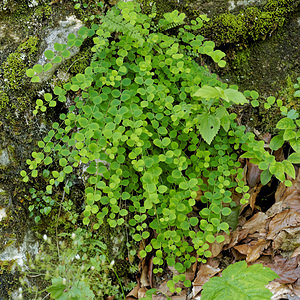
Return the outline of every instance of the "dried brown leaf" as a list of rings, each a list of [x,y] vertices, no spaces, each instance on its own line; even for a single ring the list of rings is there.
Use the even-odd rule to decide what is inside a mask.
[[[150,286],[150,283],[148,275],[149,268],[147,263],[145,258],[143,261],[143,262],[141,270],[141,275],[140,279],[141,287],[146,287]]]
[[[271,299],[272,300],[276,300],[287,299],[287,295],[289,295],[293,294],[293,293],[289,287],[285,285],[275,281],[271,281],[266,287],[271,291],[273,295]]]
[[[242,229],[239,234],[239,238],[238,239],[239,241],[244,239],[250,234],[257,232],[263,237],[266,233],[266,226],[268,217],[265,213],[261,212],[258,212],[249,220],[243,225]]]
[[[288,209],[281,212],[273,217],[269,224],[269,231],[267,237],[267,239],[274,239],[277,234],[282,230],[287,229],[291,227],[295,227],[299,226],[300,222],[300,212],[298,212],[293,209]]]
[[[265,249],[269,246],[270,242],[263,239],[259,239],[261,240],[256,241],[252,244],[251,244],[249,248],[248,248],[246,260],[248,263],[256,261],[260,256],[264,250]]]
[[[244,255],[247,255],[249,247],[251,246],[247,244],[241,244],[243,245],[238,245],[233,248],[235,249],[240,253]]]
[[[224,236],[225,240],[221,243],[214,242],[213,244],[210,244],[210,246],[209,250],[211,251],[212,255],[211,257],[213,258],[217,256],[221,253],[222,250],[225,245],[229,244],[230,240],[230,236],[225,233],[221,235],[223,235]]]
[[[140,299],[146,296],[147,289],[145,287],[141,287],[138,291],[138,299]]]
[[[235,232],[231,232],[229,238],[230,236],[230,243],[228,245],[224,246],[224,250],[227,250],[231,248],[237,244],[239,240],[239,231],[237,230],[233,231]]]
[[[202,289],[202,286],[212,277],[219,273],[222,269],[218,268],[219,262],[217,259],[209,259],[207,263],[205,264],[201,264],[196,277],[193,283],[193,288],[192,293],[194,298]]]
[[[276,279],[276,282],[287,284],[296,282],[299,277],[300,279],[300,268],[299,264],[300,256],[294,257],[290,259],[286,259],[281,256],[276,256],[271,264],[267,264],[266,266],[268,266],[280,276],[280,278]]]
[[[294,252],[295,248],[299,245],[300,245],[300,226],[296,227],[285,229],[279,232],[273,240],[273,241],[272,245],[275,250],[279,249],[288,252]]]
[[[140,284],[138,283],[133,289],[126,297],[125,299],[127,300],[138,299],[138,292],[140,288]]]
[[[257,165],[250,163],[248,159],[247,158],[246,163],[247,167],[246,180],[248,184],[249,187],[252,188],[256,186],[260,181],[260,175],[262,171],[259,169]]]
[[[261,190],[262,186],[261,184],[258,185],[250,189],[249,192],[250,195],[249,204],[253,212],[255,206],[256,200],[257,197]]]
[[[283,148],[281,148],[279,149],[275,151],[274,150],[274,154],[276,161],[281,161],[285,160],[284,151],[283,153]]]
[[[291,257],[291,258],[296,257],[299,255],[300,255],[300,247],[299,247],[295,249]],[[299,283],[300,285],[300,282]]]

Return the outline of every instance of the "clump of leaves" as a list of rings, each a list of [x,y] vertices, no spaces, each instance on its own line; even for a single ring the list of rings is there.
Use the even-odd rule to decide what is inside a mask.
[[[68,179],[79,169],[83,169],[86,179],[83,224],[98,230],[105,220],[112,227],[128,224],[132,227],[132,236],[135,241],[147,240],[147,245],[139,253],[142,258],[153,251],[154,273],[162,272],[164,262],[182,273],[196,261],[195,252],[203,263],[210,256],[209,243],[225,241],[222,232],[229,233],[229,225],[222,219],[231,214],[231,208],[237,205],[232,200],[233,191],[241,194],[241,203],[246,203],[250,196],[243,178],[243,171],[236,152],[243,145],[248,157],[261,161],[267,160],[264,148],[251,133],[245,134],[245,127],[235,124],[236,115],[227,111],[232,104],[244,104],[248,102],[245,96],[234,87],[218,81],[215,74],[210,74],[207,69],[194,61],[194,56],[209,55],[220,67],[225,66],[224,53],[214,49],[214,43],[195,33],[203,24],[203,17],[199,17],[190,24],[184,24],[185,15],[176,11],[165,14],[158,24],[154,24],[155,13],[148,15],[142,14],[139,5],[134,2],[120,3],[102,16],[100,25],[94,24],[91,28],[81,27],[77,36],[71,33],[67,45],[55,45],[56,54],[49,50],[45,54],[49,61],[44,67],[38,65],[27,71],[33,82],[39,82],[38,75],[71,54],[67,47],[80,46],[87,37],[92,37],[94,44],[91,50],[94,54],[90,65],[82,74],[78,74],[62,87],[55,86],[53,93],[46,93],[43,100],[38,100],[35,112],[46,110],[47,106],[54,107],[57,101],[66,102],[67,97],[73,97],[74,104],[68,107],[68,113],[60,115],[61,124],[54,122],[47,136],[37,144],[42,151],[32,153],[33,159],[27,161],[31,174],[24,170],[20,173],[26,183],[30,175],[35,178],[42,172],[47,172],[49,182],[45,193],[51,195],[58,186],[64,186],[65,192],[69,192]],[[178,24],[176,36],[165,34],[164,30],[173,24]],[[192,212],[196,204],[200,209],[198,217]],[[58,166],[53,172],[50,168],[55,160]],[[271,171],[271,163],[266,167],[272,174],[277,175],[277,171]],[[174,281],[169,284],[170,290],[175,291]],[[291,174],[289,166],[282,172]],[[151,231],[157,233],[150,239]],[[190,281],[185,281],[186,286],[190,286]]]
[[[39,276],[43,275],[44,279],[48,284],[47,290],[53,299],[61,300],[68,299],[95,299],[95,295],[99,298],[103,298],[107,295],[113,295],[120,296],[118,286],[112,284],[110,276],[113,272],[113,264],[110,263],[107,256],[107,246],[101,241],[93,237],[91,233],[79,228],[77,231],[71,234],[58,234],[61,241],[57,243],[45,235],[43,237],[45,242],[42,245],[39,253],[36,257],[28,272],[31,277]],[[37,291],[35,292],[42,295],[44,291]]]
[[[226,299],[239,300],[243,299],[260,300],[269,300],[273,293],[265,287],[269,282],[279,277],[276,273],[269,268],[265,267],[261,264],[257,264],[247,267],[247,263],[245,261],[241,261],[227,267],[222,273],[222,277],[213,277],[203,285],[203,290],[201,294],[201,299],[206,300],[219,300]]]

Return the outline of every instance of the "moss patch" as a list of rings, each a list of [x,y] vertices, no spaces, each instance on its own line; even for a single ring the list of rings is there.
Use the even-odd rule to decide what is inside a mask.
[[[217,45],[233,44],[237,45],[238,44],[244,45],[257,40],[262,40],[273,33],[277,29],[282,27],[287,17],[296,9],[300,2],[299,0],[281,0],[279,1],[269,0],[262,10],[256,7],[249,7],[243,10],[237,15],[229,13],[221,14],[211,20],[205,27],[203,31],[203,34],[215,41]]]
[[[3,71],[4,85],[6,89],[17,90],[21,88],[26,78],[25,74],[28,67],[33,61],[33,59],[38,50],[38,46],[39,38],[31,36],[25,42],[20,45],[15,52],[10,54],[2,65],[1,67]]]
[[[0,90],[0,113],[6,108],[9,102],[9,98],[7,94],[3,91]]]

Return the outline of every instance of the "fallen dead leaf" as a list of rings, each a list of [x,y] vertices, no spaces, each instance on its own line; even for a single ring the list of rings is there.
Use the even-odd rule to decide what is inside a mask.
[[[279,213],[273,217],[269,224],[269,231],[267,237],[267,239],[274,239],[277,234],[282,230],[287,229],[291,227],[295,227],[299,226],[300,222],[300,213],[293,209],[288,209]]]
[[[257,165],[250,163],[248,159],[246,161],[247,170],[246,175],[246,180],[248,184],[249,187],[252,188],[256,186],[260,181],[260,175],[262,171],[259,169]]]
[[[149,287],[150,285],[150,283],[148,274],[149,268],[146,260],[145,258],[142,262],[141,275],[140,279],[141,287]]]
[[[249,204],[253,212],[255,206],[256,200],[256,199],[262,188],[262,185],[260,184],[254,187],[249,190],[250,197],[249,200]]]
[[[294,192],[296,192],[296,194],[295,194],[298,201],[300,200],[300,169],[298,168],[297,167],[295,172],[296,174],[296,178],[294,179],[289,179],[292,181],[292,185],[290,187],[286,187],[284,183],[280,183],[279,186],[276,191],[275,196],[275,200],[276,202],[280,201],[284,201]],[[300,204],[298,204],[298,206],[299,208]]]
[[[279,161],[277,162],[285,160],[285,157],[282,146],[281,148],[280,148],[273,153],[275,157],[276,161]]]
[[[300,255],[300,247],[299,247],[295,249],[291,257],[291,258],[296,257],[299,255]],[[300,285],[300,282],[299,283]]]
[[[231,248],[231,253],[234,259],[234,261],[236,261],[245,260],[246,256],[246,255],[241,254],[240,252],[233,248]]]
[[[235,232],[231,232],[229,238],[230,236],[230,242],[229,244],[224,246],[224,250],[227,250],[231,248],[237,244],[239,239],[239,231],[237,230],[233,231]]]
[[[275,255],[274,260],[271,264],[267,264],[265,265],[269,267],[274,271],[281,277],[276,279],[275,280],[275,281],[283,284],[287,284],[296,282],[300,277],[300,265],[299,267],[300,256],[294,257],[290,259],[286,259],[281,256],[276,256]]]
[[[265,213],[261,212],[258,212],[249,220],[244,224],[241,231],[240,231],[238,239],[239,241],[244,239],[250,234],[257,232],[262,236],[263,238],[266,233],[266,225],[268,217]]]
[[[209,259],[207,263],[205,264],[201,264],[196,277],[193,283],[193,288],[192,293],[193,297],[196,297],[198,293],[202,290],[202,286],[212,277],[219,273],[222,269],[218,268],[220,262],[216,259]]]
[[[295,248],[299,245],[300,245],[300,226],[296,227],[293,227],[285,229],[279,232],[273,240],[273,249],[277,250],[279,249],[288,252],[294,252]]]
[[[297,296],[300,297],[300,278],[298,278],[298,280],[292,285],[293,289],[293,293]]]
[[[146,296],[147,289],[145,287],[141,287],[138,291],[138,299],[140,299]]]
[[[138,292],[140,288],[140,286],[139,281],[138,283],[129,294],[128,293],[125,299],[126,300],[138,299]]]
[[[234,246],[234,250],[235,249],[240,253],[244,255],[247,255],[248,250],[250,246],[246,244],[242,244],[240,245]]]
[[[223,235],[224,236],[225,240],[221,243],[214,242],[213,244],[210,244],[210,246],[209,250],[211,251],[212,255],[211,257],[213,258],[217,256],[221,253],[222,250],[225,245],[229,244],[230,240],[231,242],[230,236],[225,233],[221,235]]]
[[[195,275],[197,268],[198,262],[196,261],[185,273],[186,280],[188,280],[193,281],[195,277]]]
[[[252,244],[250,246],[247,252],[247,255],[246,260],[248,263],[256,261],[260,256],[264,250],[265,249],[270,245],[270,242],[265,240],[266,239],[261,239],[256,242],[256,241]]]
[[[274,281],[272,281],[266,287],[273,293],[273,297],[272,295],[271,300],[275,300],[288,299],[287,296],[287,295],[291,295],[292,293],[291,289],[287,286],[278,282]]]
[[[265,249],[269,246],[270,242],[271,241],[266,241],[265,239],[261,239],[257,241],[252,241],[252,242],[248,244],[244,244],[233,247],[240,253],[247,256],[245,260],[249,263],[256,261],[260,256],[264,250]]]

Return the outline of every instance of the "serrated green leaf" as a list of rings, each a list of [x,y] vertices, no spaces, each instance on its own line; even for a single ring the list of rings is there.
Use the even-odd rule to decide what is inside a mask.
[[[220,128],[220,122],[219,118],[214,115],[211,115],[206,113],[199,116],[199,124],[198,128],[203,139],[209,144],[211,144],[212,141],[218,132]]]
[[[263,264],[257,264],[247,267],[247,264],[244,260],[228,266],[222,273],[222,277],[214,277],[204,284],[201,299],[206,300],[222,300],[226,299],[235,300],[249,299],[254,300],[270,300],[272,293],[265,286],[271,281],[279,277],[276,273],[269,268],[261,266]]]
[[[294,130],[290,129],[286,129],[284,132],[283,137],[284,140],[290,140],[296,137],[296,132]]]
[[[289,118],[286,117],[280,120],[279,121],[276,126],[277,129],[295,129],[296,127],[296,126],[293,120]]]
[[[294,93],[294,97],[300,97],[300,90],[298,90]]]
[[[284,142],[282,135],[278,135],[274,137],[273,137],[270,142],[270,146],[271,150],[277,150],[282,147],[282,146]]]
[[[293,153],[288,157],[288,161],[289,161],[294,164],[300,164],[300,153],[295,153],[297,152]]]
[[[293,139],[289,141],[290,144],[293,149],[296,153],[300,153],[300,139]]]
[[[298,118],[299,116],[299,114],[296,110],[292,109],[287,113],[287,117],[294,120]]]
[[[236,104],[244,104],[248,103],[248,101],[244,95],[240,92],[234,89],[228,88],[230,89],[225,89],[224,92],[225,95],[224,100],[229,101],[227,102],[232,102]]]
[[[204,85],[204,86],[197,90],[193,95],[193,97],[200,97],[206,99],[216,98],[220,97],[220,95],[219,91],[215,88],[210,86]]]
[[[228,111],[222,106],[221,106],[216,109],[216,116],[220,119],[221,125],[227,133],[230,127],[230,119]]]
[[[295,179],[295,169],[293,165],[290,161],[285,160],[283,161],[282,162],[282,163],[284,166],[285,173],[294,179]]]
[[[271,179],[272,175],[269,170],[270,169],[267,169],[263,171],[260,176],[261,181],[262,185],[266,185]]]

